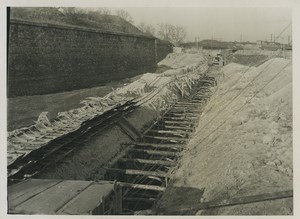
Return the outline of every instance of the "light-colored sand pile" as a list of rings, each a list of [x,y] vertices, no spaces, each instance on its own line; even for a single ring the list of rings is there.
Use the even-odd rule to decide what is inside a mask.
[[[188,187],[204,189],[203,201],[209,201],[226,198],[260,194],[264,193],[288,190],[293,188],[292,178],[293,174],[292,157],[292,65],[289,60],[278,58],[269,61],[256,68],[251,68],[232,63],[224,67],[219,74],[219,82],[210,101],[201,116],[195,137],[191,140],[181,160],[179,169],[174,173],[174,187]],[[239,205],[198,212],[198,214],[230,215],[253,214],[292,214],[292,199],[283,199],[279,200],[245,205]],[[168,200],[177,198],[171,193],[165,194]]]
[[[203,55],[196,54],[182,53],[169,53],[165,59],[158,63],[158,65],[164,65],[173,68],[190,67],[194,66],[198,66],[202,64],[206,61]]]

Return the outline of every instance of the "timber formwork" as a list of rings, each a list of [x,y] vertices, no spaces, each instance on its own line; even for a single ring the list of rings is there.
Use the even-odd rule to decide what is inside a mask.
[[[203,77],[198,84],[197,92],[187,99],[179,101],[164,114],[162,118],[143,134],[141,138],[126,146],[127,149],[122,156],[105,168],[106,172],[105,177],[106,180],[116,180],[122,188],[121,196],[122,200],[122,214],[133,214],[136,212],[150,209],[160,197],[166,188],[170,179],[170,175],[172,171],[177,165],[177,161],[189,140],[193,134],[205,105],[212,93],[210,88],[216,85],[215,77]]]

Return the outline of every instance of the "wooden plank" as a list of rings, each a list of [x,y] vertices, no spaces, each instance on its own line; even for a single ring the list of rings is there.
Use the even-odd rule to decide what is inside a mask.
[[[122,197],[123,195],[122,188],[119,183],[115,181],[114,184],[114,196],[113,200],[114,204],[113,210],[114,208],[114,214],[122,214],[122,208],[123,210],[122,203],[123,202]]]
[[[189,113],[183,113],[185,112],[180,113],[172,112],[174,113],[169,113],[164,116],[163,119],[167,119],[168,117],[176,119],[181,119],[185,120],[183,119],[193,120],[198,117],[199,117],[199,114]]]
[[[138,184],[126,183],[122,182],[121,181],[120,186],[130,188],[140,189],[149,190],[159,191],[163,192],[165,189],[165,187],[160,186],[146,185],[142,184]]]
[[[190,122],[178,121],[164,120],[163,122],[167,124],[179,124],[188,125],[192,125],[192,123]]]
[[[149,138],[161,140],[172,141],[185,141],[188,139],[185,137],[180,138],[178,137],[170,137],[156,136],[144,135],[144,137]]]
[[[220,200],[201,203],[193,205],[185,206],[179,206],[181,207],[176,206],[168,208],[160,209],[159,208],[158,212],[164,212],[164,214],[170,214],[181,213],[187,211],[202,210],[212,208],[223,207],[237,205],[253,203],[271,200],[289,198],[293,197],[293,190],[289,190],[287,191],[283,191],[271,193],[267,193],[256,195],[250,196],[238,197],[227,199]]]
[[[199,110],[195,111],[191,110],[184,110],[180,111],[172,110],[174,111],[170,111],[164,115],[171,115],[186,116],[199,116],[199,114],[203,111]]]
[[[188,122],[192,123],[198,119],[196,116],[193,116],[193,117],[181,115],[182,116],[176,115],[174,116],[165,116],[164,119],[174,121],[179,121]]]
[[[61,182],[63,181],[61,180],[51,180],[53,179],[46,180],[34,179],[30,179],[19,183],[18,183],[8,187],[8,201],[9,209],[12,209],[32,197],[56,185]]]
[[[176,129],[185,130],[194,131],[195,128],[188,126],[178,126],[166,125],[163,127],[170,129]]]
[[[105,183],[96,183],[96,182],[92,184],[86,189],[76,196],[57,211],[58,214],[82,215],[84,215],[90,214],[90,212],[100,205],[103,199],[104,199],[113,191],[114,185],[114,184],[109,182]]]
[[[206,98],[210,98],[211,96],[211,95],[197,94],[193,97]]]
[[[167,130],[149,130],[150,133],[154,133],[169,134],[189,134],[187,133],[189,132],[185,131],[180,130],[182,131]]]
[[[157,148],[165,148],[176,149],[180,149],[184,148],[184,144],[164,144],[148,143],[141,142],[134,144],[138,146],[143,146],[148,147],[146,146]]]
[[[167,177],[168,175],[167,173],[163,172],[147,171],[142,170],[128,169],[111,168],[103,168],[107,171],[116,172],[118,172],[129,175],[137,175],[150,176],[163,177]]]
[[[137,152],[144,153],[152,155],[170,156],[177,156],[178,154],[178,152],[164,151],[152,150],[138,149],[132,148],[128,151],[135,152]]]
[[[194,114],[198,113],[201,113],[202,111],[203,110],[192,108],[192,109],[188,107],[179,106],[177,107],[173,107],[170,111],[169,110],[167,114],[174,113],[196,113]]]
[[[70,181],[66,180],[48,189],[29,199],[16,207],[14,211],[29,214],[56,214],[56,210],[60,208],[71,199],[78,195],[79,193],[90,185],[91,185],[91,182],[85,181]]]
[[[174,113],[170,113],[170,115],[177,116],[186,117],[190,118],[194,118],[197,117],[195,118],[199,117],[200,113],[188,113],[184,112],[186,113],[182,113],[172,112]]]
[[[197,107],[199,106],[199,105],[195,103],[189,102],[179,102],[181,101],[177,102],[175,106],[183,106],[194,107],[192,106]]]
[[[131,162],[145,164],[157,165],[164,166],[175,166],[176,164],[176,163],[171,161],[157,160],[153,160],[141,159],[137,158],[133,159],[126,158],[122,158],[117,161],[119,162]]]

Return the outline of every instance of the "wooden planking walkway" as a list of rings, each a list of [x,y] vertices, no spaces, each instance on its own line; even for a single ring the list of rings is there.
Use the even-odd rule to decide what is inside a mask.
[[[38,179],[30,179],[8,187],[8,213],[29,214],[88,214],[98,206],[106,196],[110,194],[113,190],[114,185],[113,182],[103,181],[101,182],[66,180]]]

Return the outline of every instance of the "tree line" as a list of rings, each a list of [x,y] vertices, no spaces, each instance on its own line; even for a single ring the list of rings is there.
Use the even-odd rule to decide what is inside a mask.
[[[104,22],[109,22],[110,18],[103,15],[115,15],[125,20],[135,26],[141,31],[148,35],[156,37],[160,39],[168,41],[176,45],[183,43],[186,37],[186,29],[183,27],[178,25],[174,25],[167,23],[160,23],[155,26],[142,22],[138,24],[134,24],[134,20],[130,14],[126,10],[120,9],[113,10],[106,8],[98,8],[95,10],[73,7],[43,7],[39,8],[14,8],[15,13],[18,13],[19,17],[28,17],[44,21],[55,22],[55,21],[60,22],[60,17],[64,21],[68,21],[75,24],[77,20],[79,24],[81,18],[87,19],[91,21],[103,23]],[[31,10],[29,15],[28,10]]]
[[[183,43],[186,37],[186,29],[182,26],[178,25],[174,25],[167,23],[158,23],[156,27],[152,25],[141,22],[135,26],[141,31],[147,34],[170,42],[176,45]],[[127,11],[122,9],[118,9],[113,11],[107,8],[99,8],[96,10],[84,10],[79,8],[71,7],[66,8],[59,8],[59,10],[67,15],[75,16],[81,13],[85,13],[89,19],[93,20],[98,18],[96,16],[107,15],[112,15],[112,14],[116,15],[130,23],[134,25],[134,21],[131,15]]]

